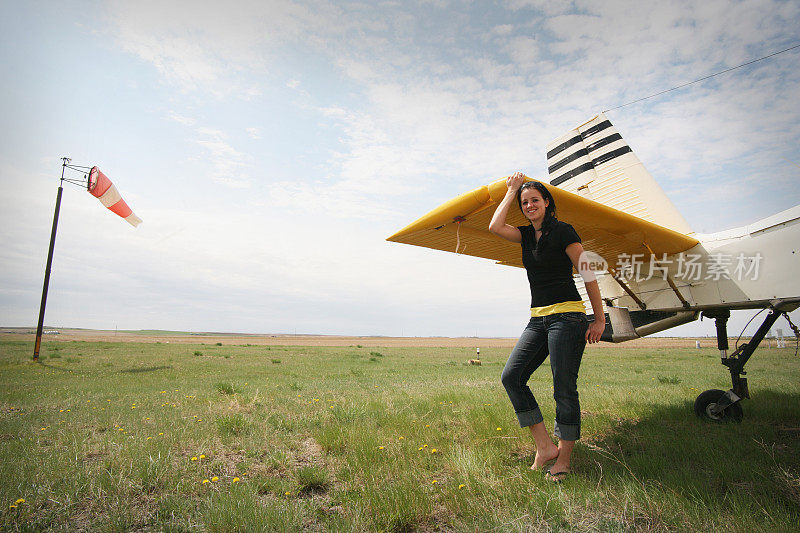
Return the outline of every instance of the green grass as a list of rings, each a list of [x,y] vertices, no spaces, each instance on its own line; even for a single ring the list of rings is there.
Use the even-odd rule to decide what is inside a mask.
[[[40,364],[31,362],[32,343],[0,341],[0,530],[297,531],[795,531],[800,520],[800,362],[790,349],[760,349],[747,366],[752,399],[744,402],[745,419],[741,424],[706,424],[693,416],[694,397],[707,388],[727,388],[729,379],[714,350],[589,348],[584,356],[579,386],[583,416],[583,437],[574,452],[574,475],[557,487],[529,469],[535,451],[528,433],[520,429],[499,379],[509,349],[482,348],[482,366],[463,365],[475,349],[381,347],[379,352],[354,348],[226,346],[223,355],[205,346],[207,357],[194,356],[202,345],[45,341]],[[530,380],[551,429],[554,415],[550,371],[545,365]]]

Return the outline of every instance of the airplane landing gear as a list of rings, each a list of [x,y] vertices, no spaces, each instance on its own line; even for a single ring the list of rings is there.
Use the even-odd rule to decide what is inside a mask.
[[[714,389],[705,391],[698,396],[694,405],[694,409],[697,416],[706,420],[717,422],[741,422],[743,418],[743,410],[737,399],[733,403],[728,395],[731,391],[725,391]]]
[[[729,368],[732,381],[732,388],[727,391],[712,389],[701,393],[695,401],[694,410],[698,417],[715,422],[731,421],[740,423],[744,415],[739,401],[744,398],[750,398],[744,366],[777,319],[782,314],[775,309],[769,308],[767,316],[750,341],[739,346],[732,354],[728,355],[727,321],[730,315],[730,310],[716,310],[703,312],[704,316],[715,319],[717,332],[717,339],[722,364]]]

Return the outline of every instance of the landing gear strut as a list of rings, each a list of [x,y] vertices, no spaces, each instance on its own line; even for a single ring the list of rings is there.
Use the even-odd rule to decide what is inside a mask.
[[[739,346],[732,354],[728,355],[727,321],[730,316],[730,310],[716,310],[703,312],[704,316],[715,319],[716,325],[718,347],[720,351],[722,364],[728,367],[731,374],[732,388],[727,391],[713,389],[705,391],[697,397],[694,406],[695,413],[701,418],[716,422],[732,421],[740,423],[744,415],[740,403],[741,399],[750,398],[744,366],[777,319],[782,314],[775,309],[769,308],[767,316],[750,341]]]

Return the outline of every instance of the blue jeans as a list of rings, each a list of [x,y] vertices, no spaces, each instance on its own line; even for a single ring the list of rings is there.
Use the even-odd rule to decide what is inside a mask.
[[[553,377],[554,398],[556,402],[556,411],[554,435],[561,440],[578,440],[580,436],[580,408],[577,387],[578,370],[586,343],[585,337],[588,321],[584,313],[568,312],[531,318],[505,365],[501,379],[513,406],[521,427],[531,426],[544,421],[539,406],[527,383],[533,372],[550,356],[550,364]]]

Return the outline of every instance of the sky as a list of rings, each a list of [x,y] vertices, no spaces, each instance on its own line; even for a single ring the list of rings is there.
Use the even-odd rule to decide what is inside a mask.
[[[385,238],[448,199],[517,171],[546,180],[545,144],[603,111],[800,43],[800,4],[793,1],[542,1],[538,0],[363,2],[266,0],[254,1],[0,1],[0,181],[0,326],[36,326],[62,156],[76,164],[101,167],[143,223],[134,229],[80,188],[65,184],[45,319],[49,327],[355,335],[515,337],[528,321],[529,291],[524,271],[476,258],[387,242]],[[800,48],[708,80],[606,114],[697,233],[710,233],[750,223],[800,203],[800,105]],[[715,335],[712,320],[670,329],[669,335]],[[736,313],[729,326],[735,336],[753,313]]]

